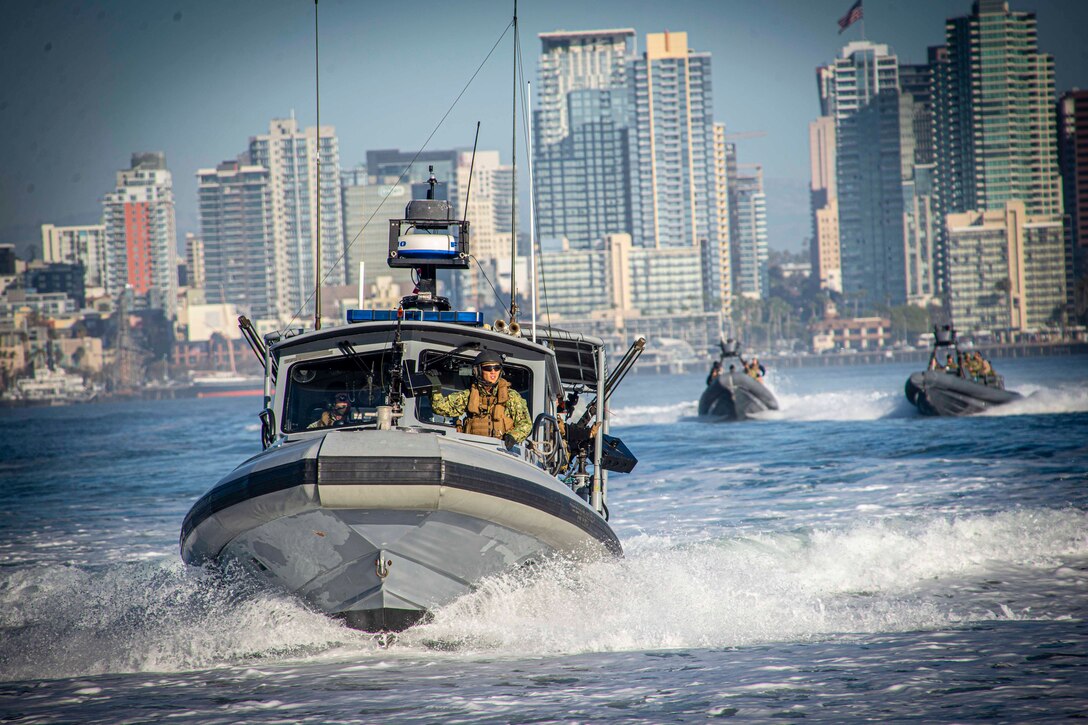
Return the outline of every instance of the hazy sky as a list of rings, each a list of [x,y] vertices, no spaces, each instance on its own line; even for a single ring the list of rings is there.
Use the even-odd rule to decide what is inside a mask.
[[[245,151],[249,137],[267,131],[270,119],[295,113],[304,126],[315,121],[314,2],[304,0],[2,0],[0,16],[0,243],[38,244],[40,223],[88,224],[100,221],[101,201],[134,151],[164,151],[174,178],[179,236],[199,229],[195,172]],[[518,13],[522,54],[528,78],[535,79],[540,32],[631,27],[642,50],[646,33],[686,30],[691,48],[712,53],[715,116],[733,132],[764,132],[765,136],[738,140],[739,160],[764,165],[771,248],[798,250],[808,231],[808,123],[818,112],[814,67],[832,60],[847,41],[862,37],[858,24],[839,35],[836,20],[848,10],[852,0],[673,0],[642,3],[625,0],[521,0]],[[362,162],[368,149],[418,150],[511,20],[512,3],[505,0],[451,0],[435,3],[322,0],[319,7],[322,123],[336,126],[345,168]],[[480,148],[497,148],[509,163],[513,44],[509,33],[430,142],[428,148],[471,147],[476,121],[482,121]],[[865,37],[891,46],[902,62],[924,62],[927,46],[943,43],[945,18],[969,14],[970,0],[865,0]],[[1081,0],[1011,0],[1012,9],[1037,12],[1040,48],[1056,57],[1057,91],[1088,86],[1088,2]],[[518,166],[524,173],[526,153],[519,147]]]

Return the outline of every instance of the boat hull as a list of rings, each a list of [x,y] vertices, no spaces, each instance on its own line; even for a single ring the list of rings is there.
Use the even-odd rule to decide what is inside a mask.
[[[356,430],[330,432],[322,437],[270,449],[245,463],[196,503],[186,519],[181,536],[182,558],[189,563],[234,559],[297,595],[322,612],[342,618],[351,626],[369,631],[400,630],[418,621],[430,610],[470,591],[480,579],[555,555],[620,554],[620,544],[606,521],[553,477],[484,441],[424,432]]]
[[[922,414],[932,416],[961,416],[975,414],[990,408],[1008,403],[1021,397],[1018,393],[987,385],[938,370],[912,373],[905,385],[905,393],[908,401],[915,405]]]
[[[700,416],[711,417],[727,421],[743,421],[755,414],[769,410],[778,410],[778,403],[773,393],[760,382],[743,373],[735,371],[727,371],[712,380],[700,397],[698,412]]]

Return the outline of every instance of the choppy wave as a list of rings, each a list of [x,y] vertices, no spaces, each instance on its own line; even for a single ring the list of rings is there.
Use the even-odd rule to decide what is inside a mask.
[[[1088,586],[1088,514],[1073,510],[1020,510],[991,516],[887,522],[840,529],[729,538],[679,544],[662,537],[635,537],[624,559],[588,562],[552,561],[530,572],[513,573],[483,581],[476,591],[436,611],[433,621],[401,634],[393,650],[380,650],[374,639],[306,608],[297,598],[265,588],[241,572],[194,569],[172,560],[95,567],[35,567],[8,576],[0,589],[0,680],[61,678],[115,672],[171,672],[313,657],[346,649],[357,656],[453,649],[510,656],[734,646],[777,641],[802,641],[845,633],[874,633],[946,628],[970,621],[1018,618],[1058,618],[1072,615]]]
[[[829,392],[803,395],[779,394],[780,411],[766,412],[765,416],[773,419],[811,421],[822,420],[844,421],[851,420],[873,420],[910,414],[909,405],[900,391],[891,392],[870,390],[851,392]]]
[[[404,634],[403,644],[426,646],[434,641],[465,649],[538,654],[733,646],[862,632],[895,632],[946,627],[966,621],[999,618],[1068,617],[1071,597],[1079,597],[1088,585],[1088,517],[1077,511],[1020,511],[987,517],[862,525],[846,530],[757,536],[676,546],[656,538],[633,542],[625,559],[580,566],[557,562],[534,574],[518,573],[491,579],[473,593],[436,612],[434,621]],[[1034,591],[1046,580],[1056,589],[1049,612],[1016,607],[1019,592],[1010,569]],[[985,576],[1005,569],[1010,589],[1004,591]],[[988,583],[984,596],[969,596],[972,577]]]
[[[901,390],[860,390],[798,394],[775,391],[781,409],[758,414],[757,418],[765,420],[806,421],[856,421],[911,417],[917,415],[917,411],[905,398]],[[1078,387],[1046,388],[1035,386],[1026,386],[1021,389],[1024,398],[985,411],[982,415],[995,416],[1088,412],[1088,388]],[[625,406],[610,410],[612,424],[620,426],[659,425],[672,423],[697,415],[698,401],[689,400],[664,405]]]
[[[983,415],[998,416],[1039,414],[1054,414],[1080,412],[1088,412],[1088,388],[1084,387],[1065,386],[1054,388],[1026,385],[1017,390],[1025,397],[984,411]]]
[[[676,422],[683,418],[697,415],[698,402],[693,400],[663,405],[628,406],[610,409],[609,416],[612,424],[620,426],[658,425]]]
[[[37,567],[16,572],[4,580],[0,590],[0,680],[47,679],[120,672],[172,672],[304,655],[325,650],[346,641],[360,640],[359,634],[324,616],[308,610],[298,599],[260,586],[239,570],[223,572],[187,567],[177,560],[84,568],[65,566]]]

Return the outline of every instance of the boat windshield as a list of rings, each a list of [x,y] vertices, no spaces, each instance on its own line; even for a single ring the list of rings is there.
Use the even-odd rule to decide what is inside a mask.
[[[442,382],[442,394],[447,395],[468,389],[473,381],[473,358],[461,357],[452,357],[440,351],[425,351],[421,354],[419,369],[434,372]],[[532,373],[527,367],[506,362],[503,366],[503,376],[525,400],[530,411],[532,411]],[[431,398],[427,396],[417,396],[416,416],[419,421],[452,426],[457,421],[434,413],[431,407]]]
[[[313,428],[342,427],[374,422],[376,406],[385,404],[389,384],[387,368],[392,360],[387,350],[296,363],[291,366],[287,386],[282,428],[285,434]]]

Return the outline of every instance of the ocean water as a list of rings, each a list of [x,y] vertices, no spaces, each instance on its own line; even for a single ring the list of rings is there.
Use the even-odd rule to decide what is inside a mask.
[[[1063,719],[1088,713],[1088,357],[997,361],[1008,385],[1027,397],[992,413],[962,420],[919,417],[902,396],[910,364],[770,371],[782,409],[750,423],[708,424],[694,417],[704,375],[629,376],[612,401],[613,429],[641,460],[634,473],[610,478],[609,507],[626,556],[588,563],[559,562],[531,574],[494,578],[390,643],[350,630],[238,572],[189,568],[179,560],[177,539],[183,517],[198,495],[260,447],[256,399],[207,399],[0,411],[0,720],[7,722],[696,722],[725,717],[771,720],[917,719],[931,721]]]

